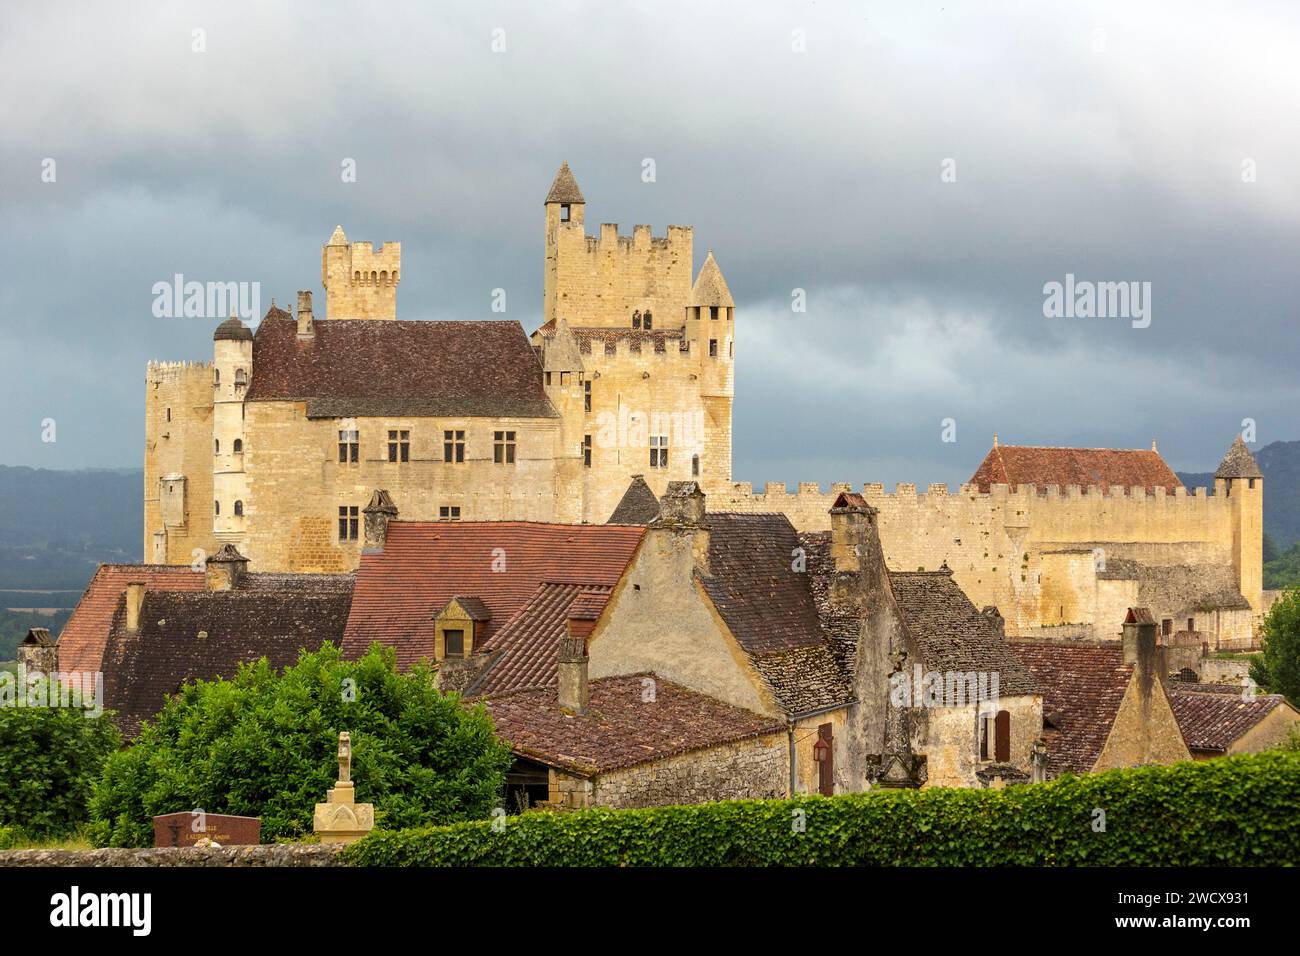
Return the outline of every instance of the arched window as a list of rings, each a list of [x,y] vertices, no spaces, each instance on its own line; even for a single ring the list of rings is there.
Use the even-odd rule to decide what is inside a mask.
[[[219,516],[220,514],[220,505],[219,500],[214,502],[214,515]]]
[[[233,445],[233,451],[237,454],[243,451],[242,439],[235,439]]]
[[[213,383],[215,387],[220,385],[220,370],[215,367],[213,371],[214,375]]]
[[[643,326],[644,330],[652,330],[652,314],[648,309],[643,316]]]
[[[234,504],[234,516],[243,516],[244,513],[242,500],[236,500]]]
[[[632,320],[632,327],[639,330],[642,326],[642,319],[641,312],[638,310],[633,313]]]
[[[388,275],[387,270],[380,271],[380,285],[387,285],[388,281]]]
[[[692,457],[692,477],[698,477],[700,473],[700,456],[697,454]]]
[[[244,388],[247,384],[247,375],[244,369],[241,368],[236,370],[235,375],[235,386],[236,390]]]

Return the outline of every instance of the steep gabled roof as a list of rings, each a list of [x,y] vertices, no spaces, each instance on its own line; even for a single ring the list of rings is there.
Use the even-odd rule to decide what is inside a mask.
[[[1062,493],[1069,484],[1122,490],[1141,485],[1150,494],[1159,486],[1171,494],[1182,484],[1157,451],[1151,450],[1040,447],[995,445],[970,480],[982,492],[988,492],[992,484],[1007,484],[1013,491],[1022,484],[1035,484],[1039,493],[1044,493],[1048,484],[1058,485]]]
[[[1215,477],[1228,479],[1239,478],[1259,478],[1263,477],[1259,466],[1240,435],[1238,435],[1227,453],[1216,470]]]
[[[1226,753],[1237,740],[1256,726],[1276,708],[1289,706],[1281,695],[1258,694],[1252,697],[1243,695],[1243,688],[1171,682],[1168,686],[1170,702],[1181,732],[1190,750],[1212,753]]]
[[[557,203],[568,204],[583,204],[585,201],[566,160],[558,171],[545,200],[545,204]]]
[[[517,691],[487,698],[485,702],[499,736],[508,741],[516,753],[553,767],[586,777],[740,740],[785,731],[784,722],[727,704],[648,673],[594,679],[589,685],[589,707],[585,716],[562,711],[554,688]],[[654,681],[654,695],[644,694],[646,680]]]
[[[635,475],[606,524],[646,525],[660,514],[660,504],[658,499],[645,481],[643,475]]]
[[[692,288],[687,305],[706,307],[714,306],[725,307],[734,307],[734,301],[724,278],[710,250]]]
[[[476,630],[475,646],[482,648],[536,597],[540,585],[550,584],[611,588],[617,583],[640,542],[645,528],[613,525],[572,525],[514,521],[492,522],[400,522],[389,523],[384,550],[363,552],[357,575],[356,590],[344,640],[345,654],[358,658],[374,640],[395,648],[399,665],[406,668],[421,658],[434,660],[435,616],[454,595],[472,596],[482,601],[492,617]]]
[[[304,401],[308,417],[414,416],[554,418],[559,416],[545,394],[541,365],[520,324],[510,321],[417,321],[332,319],[315,323],[312,339],[298,339],[296,321],[285,311],[272,308],[260,324],[254,339],[253,373],[247,401]]]

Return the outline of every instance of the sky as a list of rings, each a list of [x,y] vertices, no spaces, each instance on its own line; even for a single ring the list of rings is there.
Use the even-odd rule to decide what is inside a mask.
[[[648,3],[5,4],[0,14],[0,370],[5,408],[0,463],[56,468],[141,466],[146,361],[211,358],[212,320],[156,317],[154,285],[179,273],[192,280],[260,283],[263,308],[319,286],[320,247],[339,223],[352,240],[403,242],[398,317],[410,319],[516,319],[532,332],[542,316],[543,199],[560,162],[569,161],[585,196],[587,224],[694,225],[696,270],[712,248],[737,303],[733,477],[739,481],[964,482],[992,443],[1158,448],[1175,469],[1211,470],[1249,419],[1259,445],[1298,438],[1300,283],[1300,8],[1293,3],[741,3]],[[1136,283],[1147,315],[1046,315],[1047,287],[1075,282]],[[506,289],[506,315],[492,312],[493,289]]]

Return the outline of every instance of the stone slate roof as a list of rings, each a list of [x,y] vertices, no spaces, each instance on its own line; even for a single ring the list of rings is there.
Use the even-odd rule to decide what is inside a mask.
[[[121,602],[128,583],[144,583],[147,591],[200,591],[205,589],[205,574],[184,566],[103,564],[98,568],[65,626],[58,641],[60,670],[67,672],[93,673],[103,670],[103,658],[114,613]]]
[[[1204,609],[1227,609],[1248,610],[1251,606],[1239,589],[1237,576],[1231,565],[1182,565],[1154,566],[1123,558],[1107,557],[1105,569],[1095,575],[1100,579],[1137,580],[1139,588],[1137,605],[1177,615]],[[1117,630],[1120,622],[1114,622]]]
[[[570,617],[587,620],[598,618],[613,588],[550,583],[543,583],[538,586],[531,599],[502,627],[480,646],[481,651],[495,655],[488,668],[466,690],[467,695],[499,693],[512,690],[553,686],[557,683],[557,652],[560,638],[567,634],[567,622]]]
[[[1238,435],[1216,471],[1215,478],[1263,478],[1262,471],[1240,435]]]
[[[1068,448],[995,445],[970,480],[982,492],[988,492],[992,484],[1008,484],[1013,492],[1020,484],[1035,484],[1039,494],[1045,494],[1047,484],[1057,485],[1063,494],[1069,484],[1127,491],[1130,487],[1143,486],[1149,495],[1157,487],[1163,487],[1170,495],[1182,484],[1156,450]]]
[[[710,250],[693,286],[687,305],[706,307],[714,306],[725,307],[734,307],[734,302],[725,280]]]
[[[213,337],[214,341],[231,340],[239,340],[252,341],[254,336],[251,330],[238,317],[232,316],[220,324],[215,331]]]
[[[406,668],[421,658],[434,660],[435,616],[454,595],[478,597],[492,616],[477,630],[476,646],[483,647],[523,609],[535,600],[540,585],[553,584],[611,588],[619,581],[646,529],[639,527],[612,525],[572,525],[514,521],[490,522],[390,522],[384,549],[362,552],[351,613],[344,638],[345,654],[359,658],[374,640],[395,648],[399,665]],[[503,556],[505,571],[494,570],[494,557]]]
[[[457,595],[450,599],[459,604],[470,620],[477,622],[484,622],[490,620],[491,616],[490,610],[485,603],[476,597]]]
[[[589,683],[589,713],[580,716],[560,710],[555,688],[526,690],[489,697],[484,702],[495,723],[497,734],[510,743],[517,754],[577,775],[587,777],[735,741],[784,732],[784,722],[732,706],[649,673],[595,679]],[[654,700],[645,701],[644,680],[654,680]]]
[[[20,644],[27,646],[48,647],[55,647],[56,641],[51,636],[49,630],[43,627],[32,627]]]
[[[240,587],[227,591],[145,591],[137,633],[125,629],[125,600],[120,600],[113,619],[104,656],[104,706],[116,712],[116,723],[127,737],[138,733],[141,722],[159,712],[166,696],[176,693],[185,681],[233,677],[239,665],[265,658],[277,670],[296,662],[301,649],[316,650],[326,641],[340,644],[352,597],[351,575],[300,575],[292,588],[271,586],[269,581],[242,582]]]
[[[1131,678],[1133,667],[1124,663],[1122,647],[1118,641],[1105,645],[1070,645],[1015,640],[1009,645],[1031,671],[1043,690],[1043,708],[1049,773],[1054,776],[1064,772],[1090,773],[1100,756]]]
[[[1243,697],[1243,687],[1173,683],[1168,684],[1170,702],[1177,722],[1189,749],[1202,752],[1225,753],[1235,741],[1253,728],[1278,706],[1288,706],[1282,696],[1259,694],[1250,698]]]
[[[634,475],[630,484],[606,524],[646,525],[660,514],[660,502],[641,475]]]
[[[709,513],[706,518],[710,529],[708,563],[710,573],[699,578],[713,605],[787,713],[798,714],[854,700],[851,678],[841,665],[839,651],[823,628],[809,574],[794,571],[791,566],[800,537],[783,514],[749,514]]]
[[[298,340],[295,320],[284,310],[271,309],[259,326],[254,340],[253,374],[247,401],[305,401],[309,418],[411,416],[554,418],[559,416],[544,392],[542,368],[520,324],[509,321],[417,321],[332,319],[316,322],[311,340]]]
[[[586,202],[566,161],[562,163],[545,200],[545,204],[556,203],[578,204]]]

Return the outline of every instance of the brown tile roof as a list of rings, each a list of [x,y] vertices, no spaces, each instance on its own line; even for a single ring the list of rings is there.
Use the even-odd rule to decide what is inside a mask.
[[[580,204],[586,203],[566,160],[558,171],[545,200],[545,204],[554,203]]]
[[[1150,493],[1158,486],[1171,493],[1182,484],[1156,450],[1065,448],[995,445],[969,481],[987,493],[992,484],[1008,484],[1014,491],[1020,484],[1035,484],[1042,495],[1049,484],[1057,485],[1063,493],[1067,485],[1093,486],[1126,490],[1140,485]]]
[[[660,514],[660,502],[641,475],[634,475],[630,484],[608,520],[607,524],[646,525]]]
[[[1044,735],[1048,753],[1049,773],[1054,776],[1063,772],[1086,773],[1092,770],[1101,754],[1131,677],[1132,665],[1124,665],[1122,647],[1118,642],[1106,646],[1017,641],[1010,642],[1010,646],[1029,669],[1043,689],[1044,723],[1052,725]]]
[[[231,591],[145,591],[137,633],[125,629],[125,600],[118,602],[105,652],[105,707],[117,713],[116,721],[126,736],[138,734],[140,723],[160,710],[166,696],[175,693],[185,681],[233,677],[239,665],[265,657],[277,670],[295,662],[301,649],[317,650],[325,641],[340,644],[351,600],[352,584],[350,575],[299,575],[291,587],[281,587],[263,578]]]
[[[1215,478],[1259,478],[1263,477],[1259,466],[1239,434],[1215,472]]]
[[[613,525],[571,525],[513,521],[497,522],[394,522],[390,523],[383,551],[363,552],[344,642],[345,653],[358,658],[374,640],[395,648],[399,665],[405,668],[422,658],[434,659],[434,617],[454,595],[476,596],[492,613],[475,640],[480,648],[536,597],[541,584],[569,584],[584,587],[613,587],[619,580],[643,536],[645,528]],[[501,556],[505,571],[494,570],[494,559]]]
[[[113,616],[129,583],[144,583],[147,590],[199,591],[205,589],[205,574],[185,566],[104,564],[99,567],[66,624],[58,641],[60,671],[91,673],[103,670],[102,663]]]
[[[510,742],[517,754],[581,776],[591,776],[734,741],[783,732],[785,723],[728,704],[647,673],[597,679],[589,683],[589,709],[583,717],[560,710],[555,688],[518,691],[488,698],[485,703],[495,723],[498,735]],[[654,680],[654,700],[645,700],[644,680]]]
[[[709,575],[700,574],[700,581],[721,617],[787,712],[795,715],[853,700],[852,684],[822,624],[809,575],[792,569],[792,561],[801,540],[785,515],[709,513]]]
[[[586,587],[570,584],[540,584],[529,602],[483,644],[480,649],[497,655],[485,673],[466,690],[467,695],[492,694],[515,689],[554,686],[557,681],[557,658],[558,642],[567,632],[567,620],[571,616],[583,615],[583,619],[596,619],[613,589],[608,587]]]
[[[397,415],[426,416],[548,418],[559,417],[544,392],[542,368],[520,324],[512,321],[473,321],[322,320],[315,323],[313,339],[298,340],[295,320],[283,310],[271,309],[259,325],[254,340],[253,374],[247,401],[306,401],[308,417],[384,416]]]
[[[1202,752],[1223,753],[1238,739],[1254,727],[1278,706],[1286,706],[1283,696],[1259,694],[1250,698],[1243,697],[1243,688],[1171,682],[1168,686],[1170,702],[1177,722],[1189,749]]]

